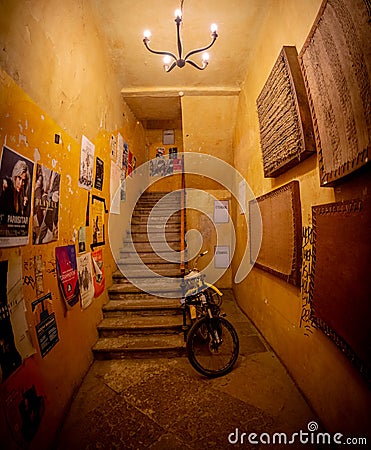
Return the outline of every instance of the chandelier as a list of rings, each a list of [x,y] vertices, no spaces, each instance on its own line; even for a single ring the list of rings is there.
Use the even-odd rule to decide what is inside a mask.
[[[187,63],[200,70],[203,70],[207,67],[209,59],[209,55],[206,51],[213,45],[218,36],[217,31],[217,24],[212,24],[210,28],[212,40],[210,44],[204,47],[190,51],[183,58],[183,48],[180,33],[180,26],[182,23],[182,9],[178,9],[174,12],[177,32],[177,41],[178,57],[173,53],[165,51],[157,51],[150,48],[149,45],[151,34],[149,30],[144,31],[143,37],[143,42],[148,51],[155,54],[164,55],[163,61],[164,65],[163,66],[165,71],[169,72],[177,66],[182,69]],[[202,65],[198,65],[197,63],[190,59],[191,56],[201,52],[205,52],[202,55]]]

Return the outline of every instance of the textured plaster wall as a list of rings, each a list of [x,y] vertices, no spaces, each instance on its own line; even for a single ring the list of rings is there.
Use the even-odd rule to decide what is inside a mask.
[[[306,336],[300,322],[302,304],[300,290],[269,274],[255,267],[245,280],[234,287],[238,302],[255,323],[284,363],[330,432],[357,433],[361,437],[369,427],[370,392],[362,379],[350,363],[327,337],[322,332],[314,330],[312,335]],[[330,188],[320,188],[318,166],[316,155],[312,157],[275,179],[264,179],[259,138],[259,128],[256,107],[256,100],[272,68],[283,45],[295,45],[299,53],[318,11],[321,1],[311,1],[287,2],[275,2],[267,13],[266,21],[256,42],[255,54],[257,63],[247,74],[239,100],[234,145],[234,163],[246,179],[256,196],[266,193],[294,179],[299,180],[303,226],[311,225],[311,206],[349,198],[353,189],[350,183],[336,189]],[[246,244],[247,231],[241,216],[235,212],[234,218],[237,231],[237,249],[232,269],[237,268]]]
[[[88,6],[84,1],[68,0],[60,2],[46,0],[30,1],[0,1],[0,65],[0,142],[26,157],[61,173],[61,184],[58,241],[36,246],[30,245],[0,249],[0,260],[6,260],[15,256],[21,257],[23,281],[34,276],[33,258],[40,255],[44,264],[43,281],[45,294],[50,291],[59,334],[59,341],[43,359],[40,354],[35,329],[35,320],[31,311],[31,302],[37,299],[33,283],[24,283],[23,293],[25,298],[26,316],[36,354],[26,359],[16,373],[0,385],[0,447],[8,449],[18,448],[16,442],[22,443],[20,429],[11,431],[7,424],[19,419],[18,404],[8,400],[34,384],[45,400],[45,411],[38,430],[32,441],[32,448],[50,449],[58,427],[73,394],[92,361],[91,348],[97,338],[96,324],[101,320],[101,305],[108,300],[106,292],[94,300],[92,305],[83,311],[79,304],[67,311],[58,287],[55,270],[55,247],[75,243],[78,228],[84,225],[88,195],[86,190],[78,187],[81,139],[83,134],[95,144],[95,155],[104,161],[103,191],[92,189],[92,194],[104,197],[108,210],[110,206],[110,138],[120,132],[137,158],[137,166],[145,161],[145,132],[120,97],[120,88],[112,73],[109,60],[102,45]],[[109,245],[109,237],[106,233],[106,245],[102,246],[107,287],[112,283],[112,273],[116,268]],[[92,243],[92,226],[87,227],[87,244]],[[61,144],[54,144],[54,133],[61,134]]]
[[[214,156],[232,166],[233,162],[233,133],[236,117],[238,100],[238,96],[183,96],[182,100],[183,138],[184,151],[194,153],[196,158],[198,153]],[[200,230],[203,238],[202,250],[208,250],[207,259],[214,255],[216,239],[216,231],[214,226],[207,216],[209,208],[214,206],[211,199],[206,206],[200,201],[200,208],[205,207],[206,215],[199,211],[187,211],[187,230]],[[221,172],[213,179],[199,175],[186,174],[186,188],[199,189],[215,196],[219,200],[230,198],[230,193],[218,182],[224,182],[225,173]],[[221,287],[231,287],[231,269],[229,268],[217,284]],[[194,247],[197,243],[191,242],[189,246]],[[232,239],[229,235],[228,239],[231,243]]]

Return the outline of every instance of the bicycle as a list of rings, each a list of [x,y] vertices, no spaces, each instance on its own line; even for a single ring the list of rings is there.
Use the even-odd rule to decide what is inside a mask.
[[[205,275],[201,274],[197,268],[198,259],[208,253],[206,251],[198,255],[194,267],[182,280],[182,290],[183,328],[186,345],[186,352],[190,363],[196,371],[208,377],[217,377],[222,376],[230,372],[238,359],[239,351],[239,340],[237,332],[231,323],[225,318],[225,314],[220,311],[222,293],[214,286],[205,281]],[[190,316],[191,326],[186,319]],[[192,314],[192,307],[195,309]]]

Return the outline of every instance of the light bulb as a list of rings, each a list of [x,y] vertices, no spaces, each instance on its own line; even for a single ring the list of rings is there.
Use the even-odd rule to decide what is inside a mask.
[[[171,57],[169,55],[165,55],[167,56],[164,56],[163,61],[165,65],[169,65],[171,61]]]
[[[151,33],[150,30],[145,30],[143,34],[144,38],[148,39],[151,37]]]
[[[176,9],[174,13],[175,18],[180,18],[182,17],[182,13],[181,9]]]
[[[217,24],[213,23],[215,24],[212,24],[210,28],[213,33],[217,31],[218,27]]]
[[[208,62],[209,60],[209,53],[206,52],[202,54],[202,61],[204,62]]]

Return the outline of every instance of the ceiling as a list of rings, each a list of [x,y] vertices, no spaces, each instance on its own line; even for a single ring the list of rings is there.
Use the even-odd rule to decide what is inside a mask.
[[[108,49],[123,97],[138,119],[144,121],[181,119],[180,100],[181,95],[237,95],[251,63],[253,46],[258,36],[270,2],[274,0],[184,0],[91,0],[97,24],[98,31]],[[183,15],[182,36],[184,53],[208,45],[211,41],[210,25],[215,22],[218,26],[218,39],[209,51],[210,57],[209,66],[202,72],[188,65],[181,69],[176,67],[169,73],[164,72],[162,57],[151,53],[143,46],[143,31],[149,29],[152,34],[150,45],[154,50],[163,50],[177,53],[174,14],[175,9],[179,8],[183,3]],[[200,55],[194,55],[194,60],[200,64]]]

